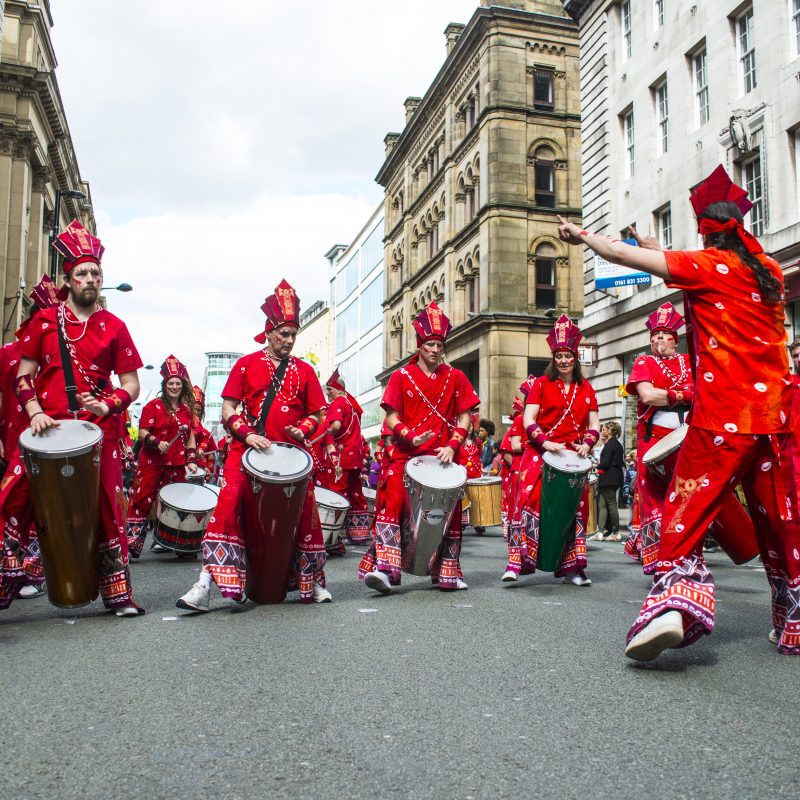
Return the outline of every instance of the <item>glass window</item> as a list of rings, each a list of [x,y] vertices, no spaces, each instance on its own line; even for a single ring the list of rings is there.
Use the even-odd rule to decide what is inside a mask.
[[[671,206],[668,206],[656,213],[657,223],[658,237],[661,244],[664,249],[672,249],[673,242],[672,235]]]
[[[356,342],[358,335],[358,313],[359,305],[357,301],[354,301],[342,311],[338,312],[335,318],[335,351],[337,354],[342,352]]]
[[[382,336],[379,336],[360,349],[358,354],[359,370],[358,393],[364,393],[379,385],[376,375],[382,370],[383,363],[383,341]]]
[[[621,6],[622,30],[622,39],[623,61],[628,60],[632,54],[632,39],[631,16],[631,5],[630,0],[625,0]]]
[[[756,236],[761,236],[764,232],[763,193],[763,179],[760,153],[743,164],[742,169],[745,187],[748,193],[749,200],[753,203],[753,208],[749,211],[751,232]]]
[[[382,422],[385,413],[380,405],[380,399],[377,398],[362,404],[363,413],[361,421],[362,429]]]
[[[361,247],[361,258],[362,274],[366,277],[384,257],[383,236],[384,232],[382,224],[378,224],[374,230],[369,235]]]
[[[543,246],[538,249],[536,253],[535,269],[536,273],[536,284],[535,299],[536,307],[542,309],[550,309],[556,307],[556,288],[555,284],[556,266],[555,254],[550,246]]]
[[[555,208],[555,169],[553,161],[541,157],[537,157],[535,168],[535,201],[536,205],[548,208]]]
[[[692,57],[694,85],[696,98],[696,112],[699,125],[705,125],[709,120],[709,103],[707,69],[707,54],[704,47]]]
[[[626,177],[632,177],[635,173],[634,131],[634,116],[632,110],[623,115],[622,121],[623,125],[623,137],[626,154]]]
[[[553,83],[554,75],[551,70],[543,70],[537,69],[534,73],[534,108],[542,110],[553,110],[554,106],[554,102]]]
[[[800,55],[800,0],[792,0],[792,28],[793,50],[794,55],[796,56]]]
[[[668,152],[668,100],[667,83],[665,81],[655,88],[656,108],[658,131],[658,151],[660,155]]]
[[[655,27],[658,28],[663,27],[664,23],[664,12],[665,0],[654,0],[654,19]]]
[[[359,299],[361,306],[359,334],[363,336],[383,321],[383,274],[380,274],[364,289]]]
[[[751,7],[738,17],[736,21],[740,69],[744,95],[756,88],[756,72],[755,65],[753,9]]]

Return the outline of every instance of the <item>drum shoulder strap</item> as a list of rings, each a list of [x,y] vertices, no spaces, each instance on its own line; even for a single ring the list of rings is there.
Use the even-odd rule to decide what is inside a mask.
[[[62,320],[57,318],[57,326],[62,366],[65,379],[65,387],[68,400],[68,406],[71,413],[76,414],[80,409],[77,399],[77,387],[74,374],[74,370],[71,355],[67,344],[62,326]],[[63,313],[63,308],[58,310]]]
[[[284,376],[289,364],[289,358],[284,358],[280,362],[271,380],[265,397],[261,407],[261,412],[256,425],[256,430],[259,435],[264,435],[266,421],[272,404],[282,384]]]

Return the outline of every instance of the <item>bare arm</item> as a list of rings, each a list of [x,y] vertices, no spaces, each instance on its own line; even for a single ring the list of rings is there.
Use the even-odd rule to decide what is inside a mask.
[[[439,459],[442,463],[450,463],[454,460],[455,454],[455,450],[448,445],[437,449],[436,454]],[[471,411],[467,411],[459,415],[456,427],[466,431],[471,421]]]
[[[42,408],[37,398],[33,398],[26,403],[24,408],[30,419],[30,426],[33,434],[38,434],[43,432],[50,427],[59,427],[59,423],[43,412]],[[20,361],[20,365],[17,372],[18,378],[24,375],[34,376],[38,370],[38,363],[34,360],[22,357]]]
[[[645,381],[641,381],[636,384],[636,393],[641,401],[646,404],[651,406],[662,407],[668,405],[667,390],[656,388],[651,382]]]

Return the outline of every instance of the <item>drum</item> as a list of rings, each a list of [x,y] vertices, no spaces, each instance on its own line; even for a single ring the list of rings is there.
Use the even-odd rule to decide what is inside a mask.
[[[185,480],[186,482],[198,485],[203,485],[206,481],[206,470],[200,467],[196,472],[192,473],[188,468],[185,471]]]
[[[502,479],[497,477],[489,476],[468,480],[466,484],[466,495],[470,502],[470,524],[479,527],[484,527],[500,525],[502,521],[501,515],[502,493]]]
[[[313,466],[312,458],[305,449],[288,443],[274,442],[265,450],[248,449],[241,460],[249,486],[245,496],[245,539],[248,561],[247,596],[255,602],[263,604],[280,603],[285,599],[293,560],[295,535],[306,496],[306,490]]]
[[[86,421],[61,420],[58,428],[52,428],[35,437],[28,428],[20,436],[19,443],[30,487],[49,600],[55,606],[69,608],[85,605],[95,600],[99,594],[99,568],[98,549],[99,527],[100,460],[103,435],[99,426]]]
[[[566,450],[558,453],[545,452],[543,456],[542,485],[540,498],[540,523],[537,562],[537,568],[544,571],[555,572],[559,565],[566,545],[574,533],[576,515],[588,476],[591,469],[591,461],[570,450]]]
[[[214,492],[218,497],[222,488],[214,483],[207,482],[202,485],[206,488]]]
[[[166,548],[179,553],[195,553],[201,550],[203,536],[218,501],[218,494],[202,485],[184,482],[165,485],[160,489],[156,505],[156,522],[153,535],[156,542]]]
[[[374,522],[376,499],[377,494],[376,490],[370,487],[364,487],[362,490],[364,496],[367,502],[369,518],[368,525],[371,531]]]
[[[593,472],[587,479],[590,488],[589,493],[589,506],[587,522],[587,535],[595,533],[597,529],[597,488],[598,476]]]
[[[335,545],[339,538],[344,537],[344,526],[346,517],[351,505],[345,496],[323,487],[315,487],[314,492],[317,503],[324,539],[326,545]]]
[[[401,526],[401,569],[408,573],[421,576],[428,575],[430,561],[442,545],[453,514],[462,497],[466,478],[465,467],[454,463],[444,464],[434,456],[420,456],[412,459],[406,464],[404,477],[409,503],[407,524]]]
[[[672,478],[677,460],[679,451],[688,431],[688,425],[682,425],[655,443],[642,458],[643,462],[649,471],[663,483],[668,485]]]

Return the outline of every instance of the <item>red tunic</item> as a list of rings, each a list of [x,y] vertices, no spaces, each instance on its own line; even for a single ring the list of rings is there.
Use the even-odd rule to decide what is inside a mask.
[[[295,426],[307,416],[318,412],[327,404],[316,374],[308,363],[292,356],[281,386],[272,404],[265,425],[265,437],[273,441],[297,444],[299,443],[284,430],[287,425]],[[221,393],[223,398],[243,403],[251,419],[257,420],[261,412],[261,405],[276,369],[274,363],[263,350],[243,356],[236,362]]]
[[[783,303],[764,304],[763,314],[752,314],[753,303],[762,303],[758,284],[752,271],[734,252],[710,249],[693,252],[665,251],[665,256],[671,277],[668,286],[685,290],[685,304],[693,348],[695,380],[695,394],[691,425],[711,431],[750,434],[765,434],[787,431],[791,384],[785,338]],[[782,273],[776,261],[761,255],[760,260],[783,286]]]
[[[626,388],[629,394],[637,394],[636,384],[643,382],[650,382],[655,388],[667,390],[672,389],[682,389],[693,384],[689,356],[685,354],[680,354],[667,358],[660,358],[653,355],[647,355],[643,354],[635,360]],[[666,406],[660,407],[652,406],[645,403],[639,398],[637,404],[637,417],[638,421],[637,430],[639,437],[644,436],[647,420],[659,409],[669,411]]]
[[[467,479],[471,479],[480,478],[482,474],[481,449],[474,440],[467,438],[461,445],[457,454],[457,463],[464,467],[467,472]]]
[[[66,309],[68,339],[72,342],[75,353],[73,360],[78,365],[73,369],[78,393],[90,391],[92,385],[87,377],[94,383],[107,382],[107,390],[100,393],[100,400],[114,389],[109,380],[112,373],[120,374],[134,372],[143,365],[125,324],[105,309],[96,310],[84,324],[76,319],[70,310]],[[38,363],[39,371],[35,378],[37,397],[44,412],[56,419],[70,418],[57,330],[57,313],[60,306],[42,310],[32,319],[20,341],[21,355]],[[96,423],[105,434],[119,439],[123,432],[122,414],[99,417],[81,408],[77,417]]]
[[[191,413],[186,405],[180,404],[176,411],[169,410],[161,398],[155,398],[147,403],[142,411],[140,419],[140,429],[146,429],[161,442],[172,442],[169,450],[163,454],[156,448],[142,447],[139,457],[139,462],[160,466],[182,466],[186,464],[185,450],[191,429],[192,421]],[[179,432],[180,426],[187,426],[184,433]]]
[[[10,460],[14,450],[18,443],[19,436],[29,424],[29,418],[27,414],[19,403],[14,390],[14,386],[20,362],[20,347],[19,342],[15,341],[0,347],[0,391],[2,391],[2,405],[0,409],[0,439],[3,443],[6,459]]]
[[[325,418],[325,428],[337,421],[341,423],[341,428],[334,435],[334,442],[339,454],[339,464],[342,470],[361,469],[363,465],[363,449],[360,421],[350,401],[346,395],[340,395],[334,399],[328,407]]]
[[[435,435],[414,451],[416,455],[435,452],[437,448],[446,446],[459,416],[477,406],[480,400],[466,376],[459,370],[448,365],[440,364],[432,375],[428,376],[415,364],[410,364],[392,373],[380,404],[387,412],[393,410],[398,413],[400,421],[411,430],[411,438],[431,429]],[[403,443],[398,443],[396,449],[410,453],[410,449]]]
[[[579,385],[576,381],[571,382],[569,388],[565,390],[563,381],[559,378],[552,380],[545,376],[540,376],[535,380],[527,397],[526,405],[540,405],[536,421],[550,441],[573,445],[577,445],[588,430],[590,412],[599,410],[594,390],[588,381],[584,379]],[[532,446],[526,436],[527,446]]]

